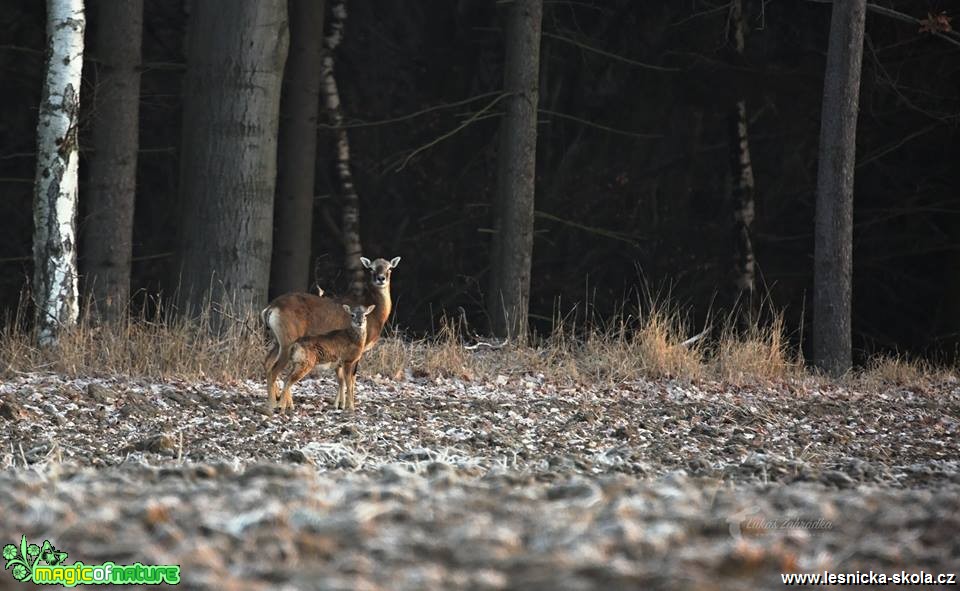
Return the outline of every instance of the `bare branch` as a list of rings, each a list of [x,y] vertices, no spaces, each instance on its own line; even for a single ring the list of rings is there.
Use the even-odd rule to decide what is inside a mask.
[[[479,119],[483,115],[503,99],[511,95],[507,93],[500,93],[490,102],[485,106],[452,130],[417,148],[408,154],[402,161],[395,170],[398,171],[402,170],[411,159],[418,154],[430,148],[451,137]]]
[[[641,139],[655,139],[662,138],[663,134],[651,134],[632,132],[618,129],[610,127],[587,120],[571,115],[550,110],[544,109],[539,109],[539,113],[545,114],[551,116],[576,122],[584,125],[590,127],[616,134]]]
[[[319,124],[317,128],[334,129],[344,129],[370,127],[395,123],[409,120],[428,113],[469,104],[478,100],[497,95],[503,92],[498,90],[478,95],[454,102],[431,106],[415,112],[400,116],[370,122],[360,121],[355,123],[335,125],[323,123]]]
[[[621,62],[630,65],[656,71],[671,72],[680,72],[684,69],[673,67],[659,66],[642,62],[603,50],[583,43],[575,39],[543,31],[542,36],[571,44],[580,48]]]

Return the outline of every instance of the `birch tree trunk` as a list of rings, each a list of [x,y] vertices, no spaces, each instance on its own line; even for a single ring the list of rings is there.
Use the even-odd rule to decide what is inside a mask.
[[[856,128],[865,22],[866,0],[838,0],[833,3],[822,107],[815,222],[814,315],[813,338],[815,366],[837,377],[848,371],[852,366],[851,320],[852,237]]]
[[[129,297],[134,207],[139,140],[139,98],[143,0],[99,0],[95,17],[97,21],[96,53],[98,60],[97,83],[92,110],[94,114],[92,143],[93,153],[89,162],[90,169],[86,195],[88,215],[85,220],[83,241],[85,292],[92,295],[93,313],[107,321],[118,320],[127,309]]]
[[[740,99],[736,104],[730,118],[731,140],[731,164],[734,234],[735,241],[734,256],[734,286],[739,294],[752,294],[755,284],[755,258],[752,240],[752,227],[755,215],[755,184],[749,143],[747,105],[745,99]],[[732,0],[731,9],[731,19],[734,47],[738,55],[743,56],[745,48],[745,18],[743,8],[743,0]]]
[[[288,43],[287,0],[198,0],[194,3],[188,34],[188,67],[185,81],[180,183],[183,208],[182,231],[182,267],[180,301],[185,310],[195,312],[202,306],[207,290],[215,304],[227,300],[242,308],[260,309],[266,302],[271,259],[280,93]],[[217,314],[213,324],[219,325],[220,318]]]
[[[495,335],[522,341],[527,337],[529,296],[533,245],[536,157],[539,67],[542,15],[542,0],[513,0],[508,6],[505,40],[505,60],[504,89],[510,96],[505,99],[506,112],[501,124],[498,160],[497,194],[494,213],[494,228],[488,308],[492,331]]]
[[[275,207],[275,224],[271,287],[277,294],[306,290],[309,282],[309,268],[310,260],[320,83],[320,66],[322,58],[325,2],[321,0],[289,0],[290,24],[290,47],[281,102],[278,156],[278,186]]]
[[[78,154],[77,129],[85,27],[84,5],[82,0],[47,0],[47,55],[44,84],[39,109],[37,140],[37,165],[34,189],[34,295],[36,306],[39,345],[44,346],[55,344],[62,329],[75,324],[78,316],[78,290],[76,238],[76,219],[78,192]]]
[[[344,266],[349,282],[349,291],[356,296],[361,296],[364,288],[364,272],[359,259],[362,253],[362,249],[359,231],[359,198],[352,176],[350,161],[350,148],[347,130],[343,127],[344,121],[342,106],[334,73],[334,54],[342,40],[347,13],[345,0],[334,0],[331,5],[330,30],[324,40],[325,50],[321,65],[321,78],[322,90],[329,120],[334,130],[336,146],[336,169],[338,178],[342,212],[342,233],[344,252]]]

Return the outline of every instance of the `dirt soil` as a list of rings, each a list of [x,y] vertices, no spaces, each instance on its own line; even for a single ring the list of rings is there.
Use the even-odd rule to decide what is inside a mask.
[[[297,406],[292,416],[263,415],[263,383],[155,383],[135,378],[73,379],[30,373],[0,382],[0,543],[48,539],[74,561],[181,565],[184,589],[781,589],[781,572],[960,573],[960,384],[952,382],[860,392],[837,386],[782,384],[741,387],[706,382],[636,381],[602,389],[552,383],[539,376],[499,376],[490,382],[408,377],[401,381],[361,376],[356,414],[331,410],[335,384],[329,377],[304,381],[294,394]],[[3,570],[0,589],[22,588]]]

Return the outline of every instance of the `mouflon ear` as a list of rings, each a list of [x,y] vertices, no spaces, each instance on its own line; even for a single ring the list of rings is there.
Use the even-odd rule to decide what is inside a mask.
[[[376,307],[376,305],[369,305],[365,310],[364,314],[365,316],[368,315],[373,312],[373,311]]]
[[[397,267],[401,259],[399,256],[394,258],[390,261],[390,267],[393,268]]]
[[[360,257],[360,260],[363,266],[368,269],[372,268],[372,264],[370,260],[371,259],[369,259],[365,257]]]
[[[350,306],[346,304],[343,304],[342,307],[347,313],[351,313],[352,312]]]

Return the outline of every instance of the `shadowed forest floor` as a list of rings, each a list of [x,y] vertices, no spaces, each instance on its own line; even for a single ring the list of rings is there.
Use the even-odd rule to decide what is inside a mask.
[[[31,373],[0,381],[0,489],[4,499],[0,543],[44,538],[82,562],[180,564],[187,589],[592,589],[611,588],[698,589],[783,588],[780,572],[957,572],[960,520],[960,383],[950,379],[915,387],[891,386],[868,392],[806,380],[737,387],[706,381],[635,380],[598,388],[555,383],[540,375],[498,376],[491,380],[360,377],[356,414],[330,410],[336,382],[326,377],[305,381],[294,391],[296,410],[291,416],[264,416],[262,382],[206,383],[118,378],[83,379]],[[0,588],[16,587],[8,571],[1,573]]]

